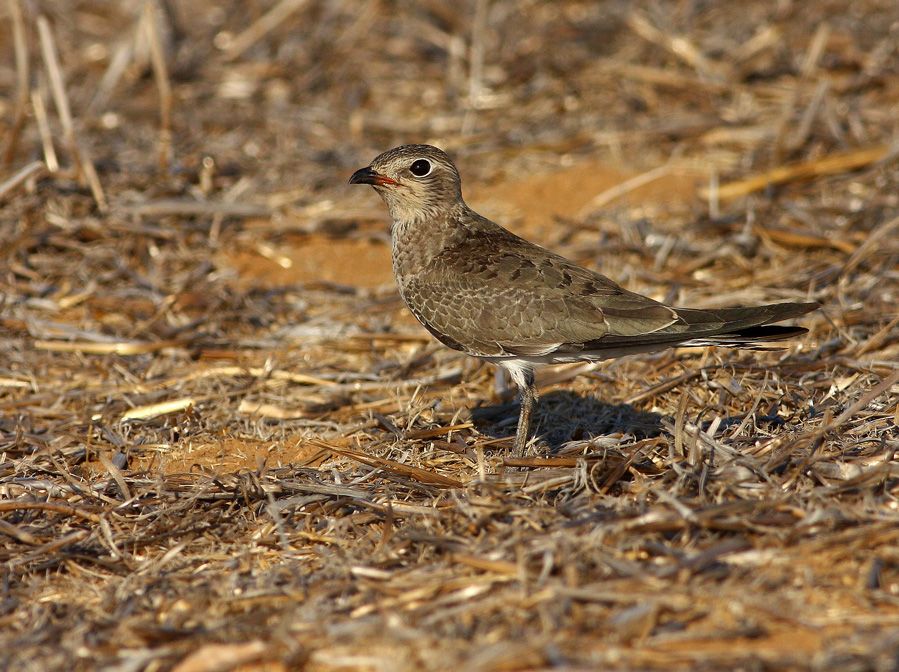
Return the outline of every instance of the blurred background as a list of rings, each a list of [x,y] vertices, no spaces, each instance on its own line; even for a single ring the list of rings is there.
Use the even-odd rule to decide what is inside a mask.
[[[67,213],[107,215],[103,229],[172,217],[211,229],[213,245],[224,229],[238,229],[262,221],[279,232],[359,234],[368,222],[385,220],[374,195],[344,189],[345,176],[390,146],[425,141],[447,149],[461,165],[468,199],[489,215],[547,245],[571,243],[588,226],[591,246],[599,250],[598,231],[648,246],[665,257],[688,244],[665,236],[688,225],[736,226],[736,220],[757,217],[759,226],[796,230],[814,238],[860,235],[895,204],[886,170],[876,186],[846,177],[826,182],[827,195],[836,206],[820,217],[797,191],[769,212],[781,189],[820,173],[843,175],[883,160],[894,134],[897,94],[890,77],[897,64],[897,13],[893,2],[596,2],[300,2],[6,2],[1,81],[5,173],[44,157],[42,201],[63,189]],[[286,274],[300,280],[321,278],[356,284],[342,270],[321,268],[316,258]],[[390,281],[376,251],[360,273],[363,284]],[[34,202],[5,195],[8,221],[22,217]],[[798,161],[810,162],[796,174],[772,180],[764,172]],[[717,185],[749,176],[762,180],[720,195]],[[612,258],[608,272],[628,282],[635,270]],[[821,169],[814,162],[854,150],[867,150]],[[59,63],[56,84],[44,57],[49,49]],[[387,235],[383,226],[364,237]],[[43,40],[36,19],[45,17]],[[614,220],[628,220],[621,232]],[[560,218],[578,226],[560,227]]]

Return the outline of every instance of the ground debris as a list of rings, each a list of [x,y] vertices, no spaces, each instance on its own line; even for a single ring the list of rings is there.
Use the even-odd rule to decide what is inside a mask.
[[[899,169],[897,157],[896,3],[699,3],[518,3],[508,0],[412,3],[279,1],[220,5],[206,0],[135,3],[9,2],[10,39],[0,45],[0,280],[0,669],[210,670],[819,669],[894,669],[899,628],[899,314]],[[811,333],[777,351],[753,353],[695,348],[540,372],[536,424],[540,455],[504,459],[518,413],[497,388],[492,370],[438,345],[405,311],[393,287],[387,225],[376,197],[343,186],[353,171],[390,146],[423,140],[441,145],[458,161],[467,200],[478,210],[526,236],[657,299],[695,307],[816,299],[824,307],[801,320]]]

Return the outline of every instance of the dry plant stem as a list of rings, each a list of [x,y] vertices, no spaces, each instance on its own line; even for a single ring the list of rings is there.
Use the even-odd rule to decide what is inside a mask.
[[[35,340],[34,348],[42,350],[61,352],[79,352],[97,354],[116,354],[122,356],[128,356],[156,352],[162,349],[182,346],[186,342],[179,340],[171,340],[152,342],[118,341],[114,342],[66,341],[57,341]]]
[[[643,39],[658,45],[667,50],[695,69],[701,74],[714,80],[731,79],[730,74],[726,65],[722,63],[713,61],[706,56],[685,36],[674,34],[661,30],[653,25],[645,14],[639,11],[635,11],[628,18],[628,26]]]
[[[832,248],[851,255],[855,253],[857,248],[854,244],[845,240],[806,234],[788,230],[780,230],[768,228],[760,225],[753,225],[753,231],[763,238],[788,247],[805,248]]]
[[[840,274],[844,276],[854,271],[871,255],[878,250],[884,251],[891,248],[885,241],[892,241],[892,247],[894,251],[899,248],[896,244],[896,232],[899,228],[899,216],[881,223],[851,255]]]
[[[826,22],[819,24],[804,56],[801,66],[801,75],[805,78],[811,78],[815,73],[821,56],[826,48],[831,32],[830,25]]]
[[[172,160],[172,137],[171,118],[173,99],[166,60],[158,25],[160,15],[158,11],[154,0],[149,0],[145,2],[142,20],[142,24],[150,51],[150,55],[154,77],[158,89],[160,112],[159,162],[161,170],[167,170]]]
[[[30,80],[30,63],[26,41],[26,35],[20,0],[7,0],[7,7],[12,20],[12,29],[16,68],[16,92],[13,115],[13,121],[7,135],[6,147],[3,156],[3,164],[8,167],[13,161],[15,156],[20,134],[25,124],[29,94]]]
[[[386,469],[409,477],[421,482],[445,487],[458,488],[464,486],[461,481],[443,476],[438,473],[407,465],[388,459],[374,457],[356,452],[336,448],[319,442],[323,448],[327,448],[335,453],[352,459],[373,467]]]
[[[106,106],[113,91],[135,57],[135,43],[137,39],[137,33],[141,32],[143,13],[134,34],[128,39],[117,46],[88,106],[88,113],[94,113]]]
[[[604,65],[610,73],[614,72],[615,76],[624,76],[641,82],[645,82],[662,87],[703,89],[712,92],[722,91],[732,88],[732,84],[704,79],[692,73],[675,70],[671,68],[659,68],[650,66],[614,61],[610,61]]]
[[[46,165],[50,173],[56,173],[59,169],[59,164],[49,124],[49,121],[43,96],[39,87],[31,91],[31,97],[32,105],[37,123],[43,149],[44,159]]]
[[[830,90],[830,84],[828,80],[822,80],[816,87],[812,97],[801,118],[799,125],[794,134],[788,140],[786,144],[787,151],[795,151],[802,147],[806,142],[812,130],[813,123],[819,114]]]
[[[864,394],[861,398],[846,409],[831,423],[827,423],[820,431],[822,432],[831,431],[839,428],[852,419],[852,417],[862,411],[873,401],[888,391],[899,382],[899,371],[896,371],[890,376],[881,381],[878,385]]]
[[[101,213],[106,213],[109,209],[107,200],[94,164],[85,147],[79,145],[78,154],[83,173],[90,189],[98,210]]]
[[[4,198],[20,185],[24,183],[29,179],[38,175],[47,169],[45,165],[42,161],[34,161],[21,169],[9,178],[0,184],[0,202],[3,202]]]
[[[0,534],[4,534],[12,537],[25,544],[33,546],[41,544],[39,538],[5,521],[0,520]]]
[[[307,4],[308,0],[281,0],[275,6],[239,35],[228,45],[225,51],[225,59],[229,62],[240,57],[243,53],[266,35],[289,19],[291,15],[300,10]]]
[[[266,653],[271,651],[268,643],[260,640],[252,640],[247,642],[235,643],[208,644],[200,647],[186,656],[173,668],[171,672],[213,672],[217,670],[229,670],[239,668],[251,668],[253,663],[264,659]]]
[[[765,25],[760,27],[754,35],[734,50],[733,57],[739,62],[743,62],[775,46],[782,38],[780,31],[772,25]]]
[[[801,79],[793,82],[790,96],[786,99],[776,128],[773,155],[776,163],[781,163],[784,154],[798,150],[806,141],[812,125],[829,88],[829,83],[826,79],[819,82],[813,95],[800,120],[799,126],[791,137],[787,138],[788,128],[792,121],[796,107],[804,88],[803,84],[814,75],[818,60],[826,45],[830,30],[827,23],[819,25],[800,66]]]
[[[610,203],[631,192],[663,177],[672,172],[673,167],[669,162],[627,180],[598,194],[580,211],[579,216],[585,217],[605,207]]]
[[[139,216],[151,217],[174,216],[180,215],[187,216],[224,215],[229,217],[246,218],[266,217],[271,215],[273,211],[270,207],[261,204],[233,202],[184,200],[164,199],[166,200],[146,201],[138,204],[121,206],[122,212]]]
[[[468,92],[469,106],[476,108],[483,91],[483,72],[485,56],[485,33],[487,26],[489,0],[476,0],[473,22],[470,51],[469,81]]]
[[[37,21],[42,54],[45,68],[49,78],[52,97],[63,129],[64,140],[69,149],[76,157],[78,154],[74,126],[68,98],[66,94],[63,78],[59,64],[57,51],[50,26],[46,16],[40,15]]]
[[[69,516],[74,516],[88,520],[95,523],[99,522],[101,516],[66,504],[51,502],[21,501],[0,501],[0,512],[22,510],[36,509],[51,512],[58,513]]]
[[[899,313],[891,321],[865,341],[859,344],[854,355],[860,356],[868,352],[882,348],[896,327],[899,326]]]
[[[892,149],[888,144],[874,147],[827,156],[821,159],[785,165],[748,178],[720,185],[717,191],[717,199],[728,200],[747,195],[770,186],[814,177],[841,173],[863,167],[879,161],[887,156]],[[708,199],[710,195],[706,190],[702,195]]]
[[[57,51],[49,23],[45,16],[40,15],[37,22],[44,64],[50,81],[51,91],[63,130],[64,140],[78,167],[89,186],[99,211],[104,214],[109,208],[106,198],[94,166],[85,148],[79,144],[75,131],[72,114],[59,63]]]

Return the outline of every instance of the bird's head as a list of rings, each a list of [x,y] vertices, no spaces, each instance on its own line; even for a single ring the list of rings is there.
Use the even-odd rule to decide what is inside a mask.
[[[406,223],[434,216],[463,203],[461,193],[461,181],[458,171],[444,151],[429,145],[403,145],[383,153],[376,157],[369,166],[356,171],[349,180],[349,184],[369,184],[377,191],[387,205],[394,222]]]

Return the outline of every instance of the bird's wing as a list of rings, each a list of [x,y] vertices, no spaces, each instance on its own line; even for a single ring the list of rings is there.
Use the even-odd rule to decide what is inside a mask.
[[[440,340],[451,347],[482,356],[539,356],[609,336],[633,338],[666,330],[681,321],[672,308],[626,290],[606,278],[500,229],[489,232],[488,241],[473,235],[452,248],[445,250],[422,271],[404,280],[401,293],[415,316]]]
[[[475,355],[491,357],[513,356],[549,360],[592,358],[649,351],[682,343],[725,345],[782,338],[787,328],[762,326],[804,314],[818,306],[813,303],[791,303],[709,310],[674,308],[624,289],[606,277],[582,267],[497,227],[485,234],[475,231],[470,237],[439,255],[421,272],[405,280],[402,292],[412,312],[427,329],[446,345]]]

